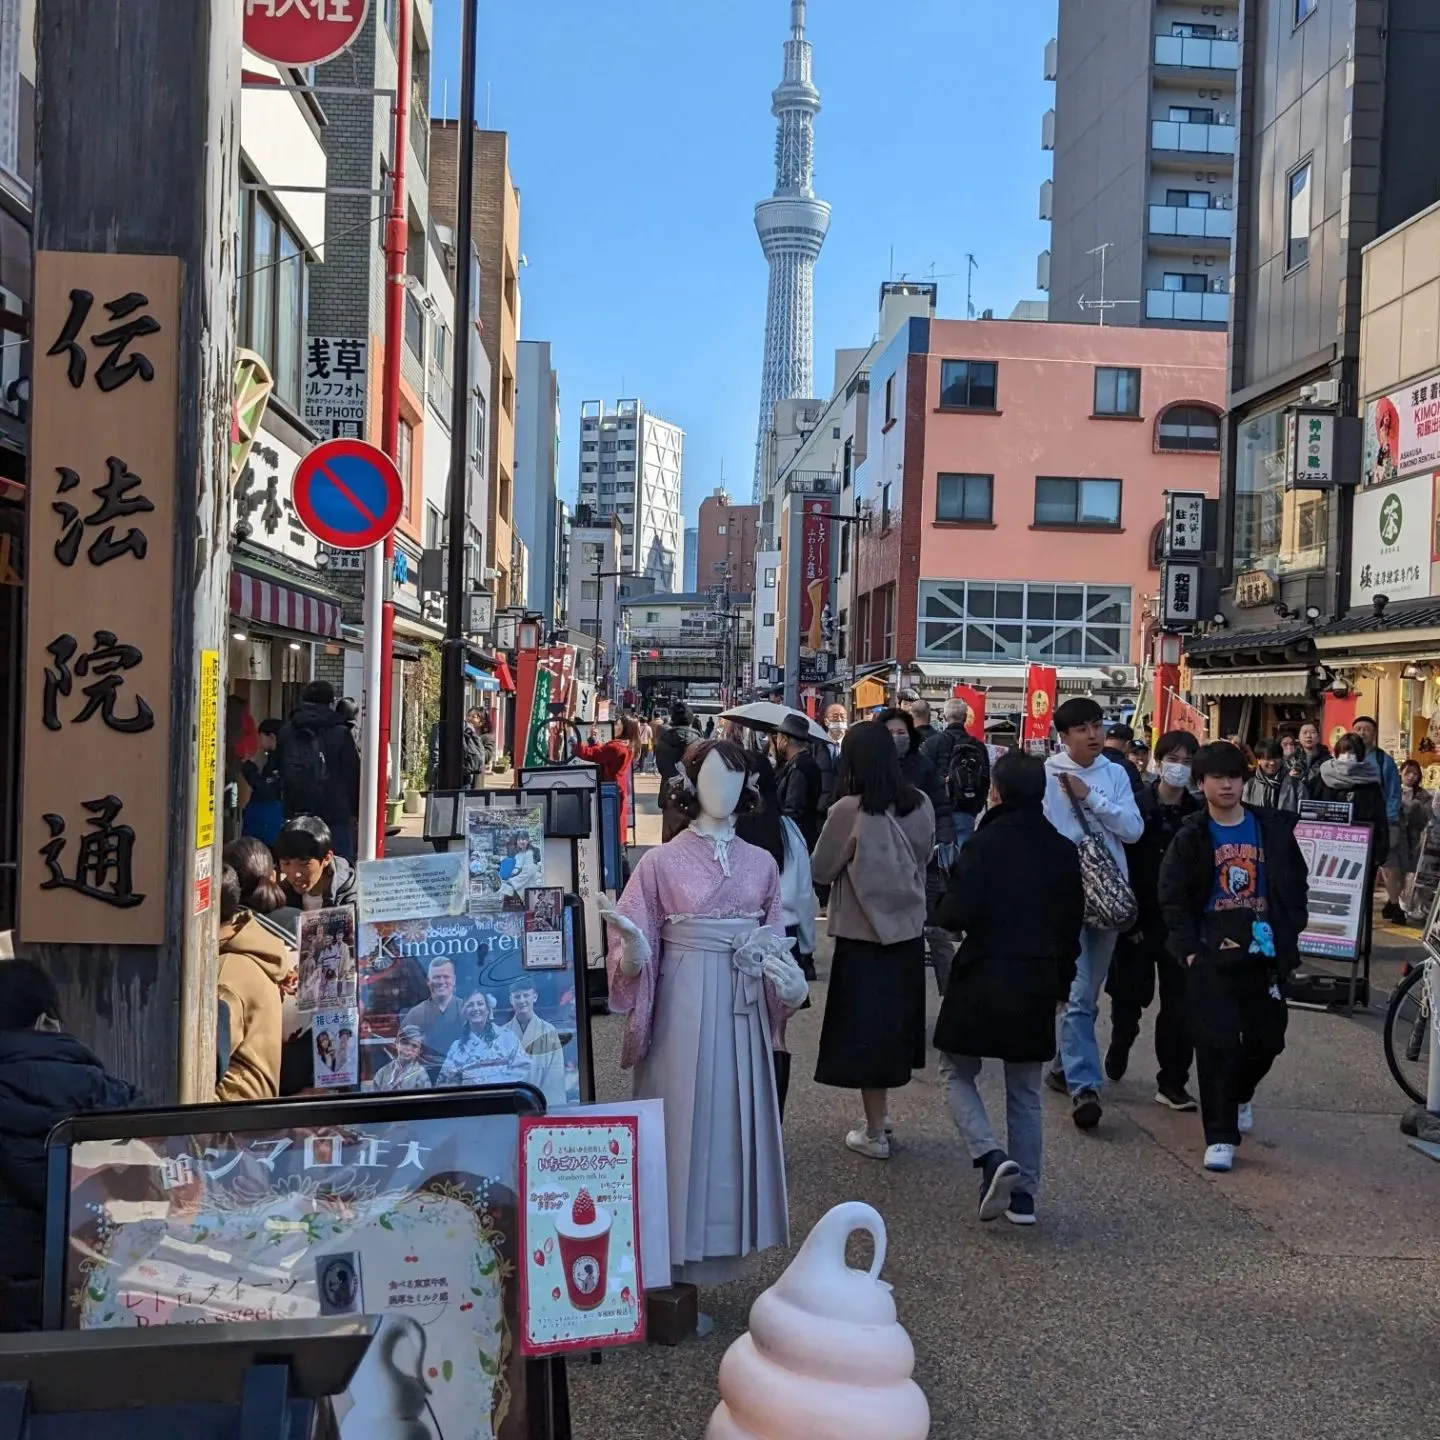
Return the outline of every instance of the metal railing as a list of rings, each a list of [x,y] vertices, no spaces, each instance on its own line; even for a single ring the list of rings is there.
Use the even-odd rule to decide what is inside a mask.
[[[1198,69],[1209,69],[1234,71],[1238,69],[1238,43],[1235,39],[1199,38],[1160,35],[1155,37],[1154,60],[1156,65]]]
[[[840,489],[840,476],[836,473],[799,471],[784,476],[784,491],[789,494],[838,494]]]
[[[1232,209],[1208,208],[1182,207],[1152,204],[1149,208],[1149,231],[1153,235],[1229,240],[1233,236],[1234,216]]]
[[[1230,295],[1224,292],[1147,290],[1146,295],[1146,316],[1151,319],[1215,323],[1227,323],[1230,316]]]
[[[1204,124],[1163,120],[1154,120],[1152,124],[1152,146],[1154,150],[1190,153],[1234,155],[1236,127],[1232,124]]]

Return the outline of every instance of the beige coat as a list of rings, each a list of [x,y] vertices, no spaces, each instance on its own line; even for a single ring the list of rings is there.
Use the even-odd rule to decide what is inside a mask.
[[[229,1065],[217,1088],[217,1098],[225,1102],[278,1097],[283,1033],[281,979],[296,964],[296,952],[271,930],[243,911],[235,935],[220,943],[218,992],[229,1013],[231,1052]]]
[[[922,936],[926,920],[925,871],[936,841],[933,805],[922,795],[920,804],[907,815],[869,815],[860,810],[858,797],[846,796],[833,802],[811,859],[814,882],[832,885],[827,916],[830,937],[842,937],[888,945]]]

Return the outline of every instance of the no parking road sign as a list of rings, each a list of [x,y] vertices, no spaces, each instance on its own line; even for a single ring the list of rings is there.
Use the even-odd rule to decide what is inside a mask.
[[[335,439],[316,446],[296,467],[293,482],[293,504],[305,528],[322,543],[343,550],[364,550],[384,540],[395,529],[404,507],[404,489],[395,465],[380,449],[365,442],[351,439]]]

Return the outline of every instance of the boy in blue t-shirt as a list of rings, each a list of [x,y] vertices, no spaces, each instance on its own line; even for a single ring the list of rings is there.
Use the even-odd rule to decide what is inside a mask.
[[[1224,741],[1201,746],[1191,766],[1206,806],[1183,824],[1161,866],[1159,896],[1168,931],[1170,952],[1186,967],[1187,1010],[1195,1042],[1196,1070],[1206,1142],[1204,1165],[1210,1170],[1229,1171],[1242,1136],[1254,1127],[1253,1096],[1284,1046],[1287,1017],[1282,984],[1298,960],[1298,939],[1307,922],[1307,873],[1293,830],[1294,817],[1282,811],[1254,809],[1241,803],[1249,768],[1243,750]]]

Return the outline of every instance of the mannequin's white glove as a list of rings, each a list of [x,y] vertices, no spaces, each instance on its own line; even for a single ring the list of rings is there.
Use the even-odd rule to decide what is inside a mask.
[[[766,980],[773,985],[782,1003],[790,1010],[798,1009],[809,995],[808,983],[799,965],[787,956],[767,956],[762,963],[762,972]]]
[[[642,930],[632,921],[620,913],[608,896],[601,892],[596,903],[600,913],[607,926],[619,935],[621,948],[620,970],[627,976],[637,975],[652,958],[649,942]]]

